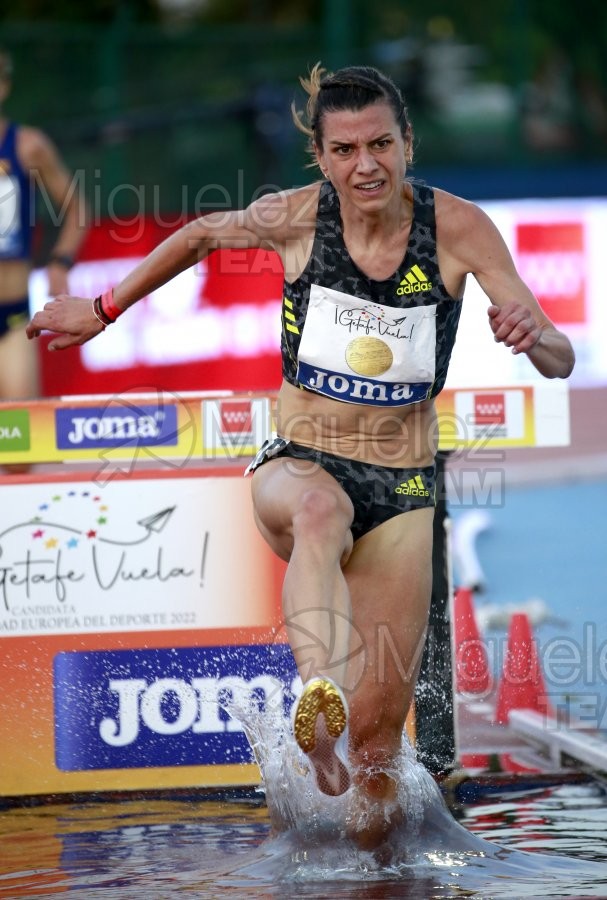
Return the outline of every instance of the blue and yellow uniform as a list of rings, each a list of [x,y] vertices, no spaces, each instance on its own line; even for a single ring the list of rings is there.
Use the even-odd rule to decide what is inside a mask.
[[[31,256],[33,224],[32,213],[32,186],[29,173],[22,167],[17,155],[17,139],[18,127],[15,123],[9,122],[0,145],[0,262],[7,260],[29,260]],[[29,306],[27,296],[0,305],[0,338],[10,330],[23,327],[29,319]]]

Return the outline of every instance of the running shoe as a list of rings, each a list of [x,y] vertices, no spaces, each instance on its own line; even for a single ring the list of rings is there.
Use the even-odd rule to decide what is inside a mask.
[[[348,716],[347,701],[338,686],[329,677],[321,676],[307,682],[295,707],[293,719],[293,728],[296,741],[301,749],[309,758],[319,790],[329,796],[340,796],[350,787],[350,777],[347,766],[346,738],[345,734]]]

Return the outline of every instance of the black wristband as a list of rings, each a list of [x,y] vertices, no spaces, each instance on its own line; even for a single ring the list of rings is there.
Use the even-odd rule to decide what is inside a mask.
[[[70,269],[74,266],[74,261],[71,256],[55,253],[51,253],[48,260],[48,264],[55,264],[60,265],[66,269]]]

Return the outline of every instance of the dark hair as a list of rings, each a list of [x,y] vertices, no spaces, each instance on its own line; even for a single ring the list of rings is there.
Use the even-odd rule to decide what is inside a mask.
[[[322,148],[323,130],[323,117],[326,112],[341,110],[360,110],[379,102],[385,102],[390,106],[404,138],[409,139],[411,135],[411,126],[408,119],[406,106],[400,91],[392,80],[375,68],[367,66],[352,66],[343,68],[332,74],[327,74],[318,62],[310,72],[309,78],[300,78],[300,83],[308,95],[305,113],[298,112],[293,104],[292,111],[295,125],[310,138],[310,150],[315,157],[315,147]]]

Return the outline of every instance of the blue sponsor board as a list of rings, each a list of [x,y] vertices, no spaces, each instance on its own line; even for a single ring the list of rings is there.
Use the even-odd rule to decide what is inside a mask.
[[[175,404],[149,405],[141,405],[127,402],[119,405],[96,407],[63,407],[55,410],[56,437],[58,449],[98,449],[115,447],[162,446],[172,446],[178,443],[177,408]]]
[[[297,674],[293,656],[287,644],[78,652],[61,652],[54,658],[54,713],[56,766],[63,771],[147,767],[252,763],[254,758],[240,723],[225,711],[225,701],[233,698],[245,706],[252,702],[261,709],[271,706],[287,716],[292,702],[291,685]]]

